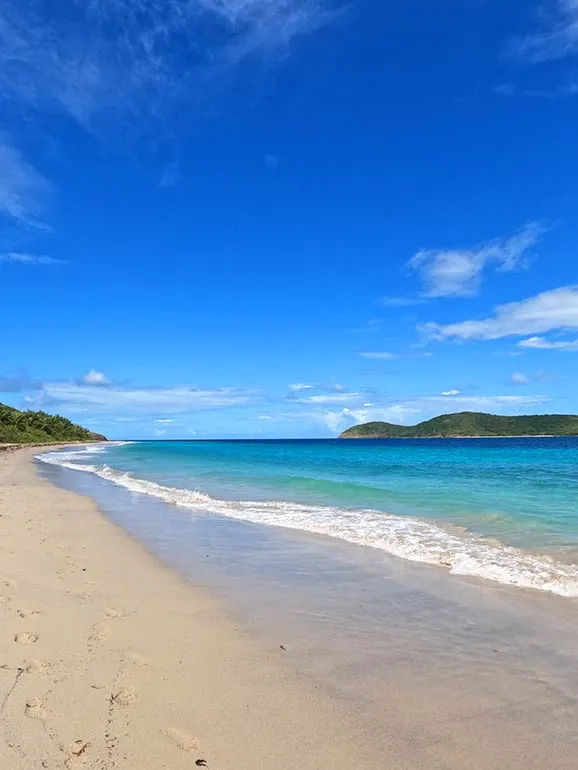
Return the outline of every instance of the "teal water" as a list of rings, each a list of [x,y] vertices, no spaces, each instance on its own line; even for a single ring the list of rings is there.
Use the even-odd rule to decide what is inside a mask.
[[[550,591],[568,596],[578,596],[578,439],[573,438],[513,439],[334,441],[139,442],[49,453],[41,459],[101,476],[136,493],[153,495],[197,514],[208,513],[328,536],[383,550],[403,558],[437,564],[459,573]]]

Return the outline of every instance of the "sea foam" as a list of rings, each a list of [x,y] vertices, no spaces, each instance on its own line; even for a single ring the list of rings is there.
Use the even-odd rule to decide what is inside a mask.
[[[212,513],[257,524],[292,529],[335,538],[354,544],[379,549],[400,558],[444,567],[452,573],[486,579],[507,585],[544,591],[570,598],[578,597],[578,566],[554,561],[546,556],[536,556],[518,549],[474,536],[470,533],[449,531],[434,523],[417,518],[393,515],[370,509],[355,509],[277,501],[241,501],[217,499],[197,490],[164,486],[103,465],[96,465],[86,461],[104,452],[106,448],[95,445],[64,452],[60,451],[40,454],[36,459],[78,471],[94,474],[135,493],[152,496],[173,505],[199,513]]]

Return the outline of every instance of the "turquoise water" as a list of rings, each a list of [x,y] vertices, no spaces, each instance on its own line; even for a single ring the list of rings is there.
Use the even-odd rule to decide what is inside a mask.
[[[403,558],[439,564],[455,572],[578,597],[578,438],[547,438],[543,439],[392,440],[354,442],[332,441],[139,442],[50,453],[41,459],[96,474],[140,494],[153,495],[197,514],[207,513],[338,538],[360,545],[378,548]]]

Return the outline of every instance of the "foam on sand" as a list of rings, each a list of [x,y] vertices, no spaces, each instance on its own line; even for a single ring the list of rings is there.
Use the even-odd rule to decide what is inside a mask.
[[[109,467],[77,462],[105,451],[105,447],[89,446],[75,451],[45,453],[38,456],[41,461],[83,472],[91,473],[136,493],[152,496],[168,503],[199,513],[212,513],[257,524],[299,530],[340,539],[358,545],[376,548],[398,557],[413,561],[437,565],[447,568],[451,573],[476,577],[508,585],[545,591],[569,598],[578,597],[578,566],[557,562],[546,556],[536,556],[518,549],[474,536],[470,533],[449,531],[434,523],[417,518],[393,515],[370,509],[351,509],[277,501],[256,502],[215,499],[197,490],[167,487]]]

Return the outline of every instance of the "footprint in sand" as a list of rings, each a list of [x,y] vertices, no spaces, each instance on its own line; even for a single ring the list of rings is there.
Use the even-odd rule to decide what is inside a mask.
[[[51,665],[49,662],[36,659],[24,662],[23,667],[24,672],[30,674],[40,673],[44,673],[50,669]]]
[[[16,643],[27,644],[31,644],[37,642],[39,637],[36,633],[30,632],[21,632],[14,635],[14,640]]]
[[[123,617],[123,613],[120,611],[113,608],[106,608],[105,613],[106,617],[112,619],[118,619]]]
[[[26,619],[26,618],[40,614],[39,613],[39,611],[34,610],[22,609],[18,609],[17,612],[20,618]]]
[[[189,752],[198,749],[199,745],[197,739],[178,729],[172,727],[163,729],[161,732],[166,736],[182,750]]]
[[[43,721],[45,720],[47,715],[46,710],[44,706],[44,702],[39,698],[31,698],[26,702],[25,709],[25,713],[27,717]]]
[[[121,687],[116,693],[111,694],[111,702],[122,707],[127,707],[136,701],[136,689],[131,686]]]
[[[74,767],[73,761],[85,755],[92,745],[91,743],[82,739],[77,739],[67,746],[61,746],[61,750],[66,754],[67,758],[65,761],[65,767]]]

